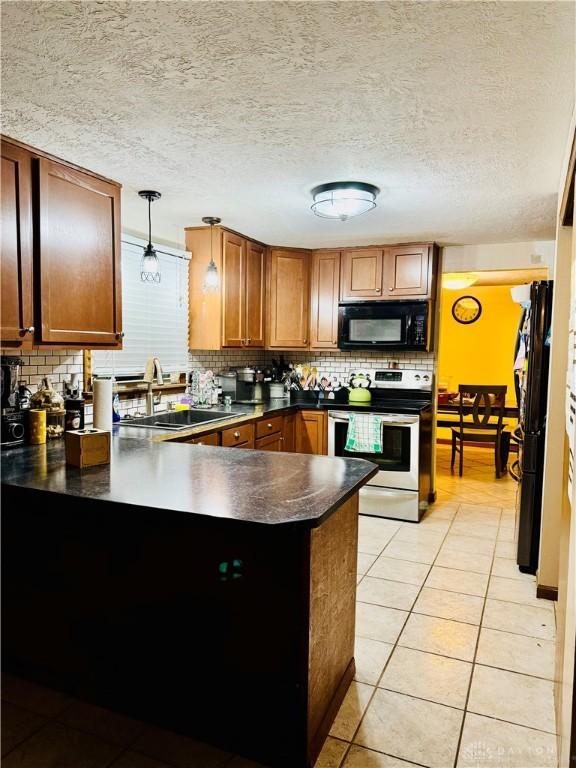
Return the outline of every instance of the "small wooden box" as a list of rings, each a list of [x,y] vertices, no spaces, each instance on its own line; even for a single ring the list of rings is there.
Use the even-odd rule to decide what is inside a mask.
[[[104,431],[92,428],[86,428],[82,430],[73,430],[65,432],[65,440],[66,462],[67,463],[81,468],[98,465],[110,463],[110,447],[111,433],[108,431]]]

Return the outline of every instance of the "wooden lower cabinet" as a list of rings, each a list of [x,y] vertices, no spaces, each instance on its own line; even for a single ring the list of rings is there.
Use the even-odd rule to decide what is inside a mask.
[[[220,434],[216,432],[212,433],[185,441],[189,444],[216,446],[220,446]]]
[[[221,436],[221,444],[225,447],[248,447],[243,444],[251,442],[253,448],[254,440],[254,423],[249,423],[230,428],[222,431]]]
[[[289,413],[284,416],[283,427],[283,438],[282,452],[295,452],[296,448],[296,421],[297,413]]]
[[[308,454],[323,455],[327,454],[327,412],[315,410],[303,410],[265,418],[253,422],[240,424],[221,431],[187,439],[185,443],[189,444],[232,447],[270,451],[294,452]]]
[[[277,433],[260,438],[256,440],[255,447],[257,450],[272,451],[282,451],[282,446],[283,438],[281,433],[277,432]]]
[[[275,416],[277,417],[266,418],[261,420],[256,423],[256,439],[271,435],[275,433],[281,433],[283,426],[283,420],[282,416]]]
[[[295,451],[299,453],[323,455],[327,454],[327,424],[325,412],[303,410],[297,414],[296,427],[296,444]]]

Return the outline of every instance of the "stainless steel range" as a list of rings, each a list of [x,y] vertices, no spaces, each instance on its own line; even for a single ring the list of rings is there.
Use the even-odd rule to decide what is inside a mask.
[[[364,458],[379,465],[381,471],[360,492],[360,514],[370,515],[418,522],[433,498],[431,463],[432,441],[432,374],[427,370],[387,369],[375,372],[371,388],[372,400],[369,405],[345,406],[338,410],[330,410],[328,414],[328,455]],[[382,428],[382,451],[378,453],[364,453],[345,451],[350,411],[375,413],[381,416]]]

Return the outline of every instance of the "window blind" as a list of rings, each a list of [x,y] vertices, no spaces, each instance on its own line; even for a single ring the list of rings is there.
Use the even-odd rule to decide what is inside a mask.
[[[123,350],[94,350],[92,357],[93,373],[100,375],[133,376],[140,378],[143,374],[146,361],[151,356],[159,357],[163,372],[187,371],[188,364],[188,255],[183,252],[161,246],[157,247],[161,276],[161,283],[144,283],[140,277],[140,263],[145,242],[139,239],[123,235],[121,256],[122,276],[123,332],[124,330]]]

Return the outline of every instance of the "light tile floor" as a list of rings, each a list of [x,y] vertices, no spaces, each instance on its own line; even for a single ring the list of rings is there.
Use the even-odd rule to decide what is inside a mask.
[[[359,552],[361,565],[357,597],[357,683],[349,691],[315,768],[409,768],[412,764],[434,768],[550,768],[556,765],[553,683],[555,615],[553,603],[536,598],[535,578],[519,572],[515,560],[515,501],[517,486],[509,476],[495,480],[491,451],[466,447],[464,477],[450,474],[448,449],[441,446],[438,451],[437,486],[439,499],[419,525],[374,518],[360,518]]]
[[[464,478],[449,475],[449,452],[441,446],[438,458],[438,501],[419,525],[374,518],[360,519],[356,675],[315,768],[409,768],[414,765],[436,768],[551,768],[556,765],[553,699],[554,605],[535,597],[535,578],[519,573],[514,560],[515,483],[508,477],[495,481],[489,452],[467,448]],[[14,678],[5,678],[2,693],[2,751],[4,768],[257,768],[256,764],[207,746]]]

